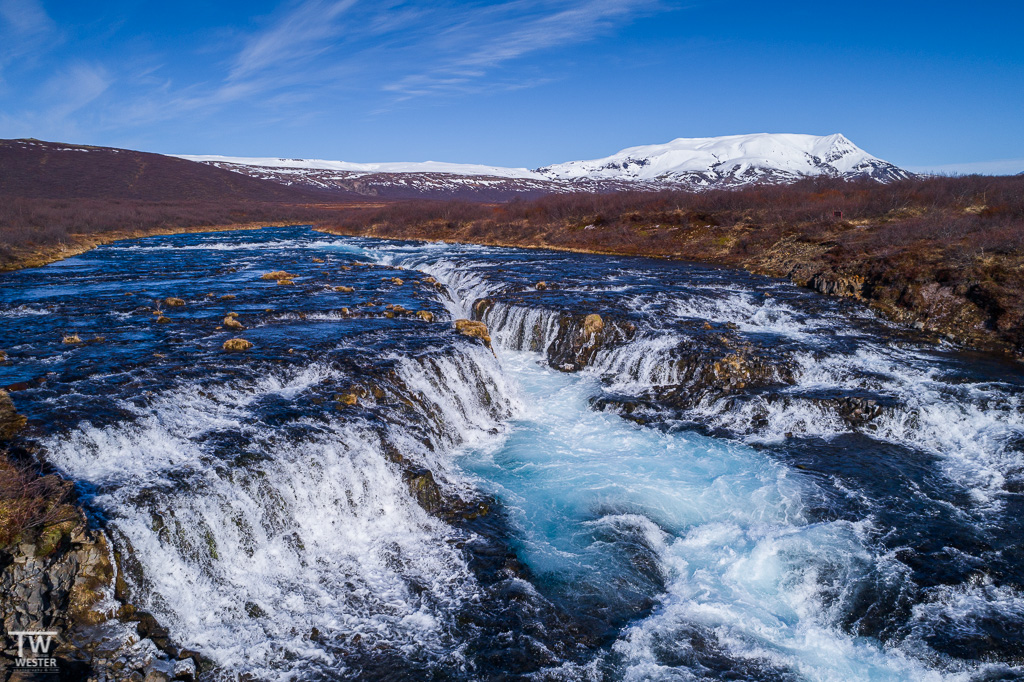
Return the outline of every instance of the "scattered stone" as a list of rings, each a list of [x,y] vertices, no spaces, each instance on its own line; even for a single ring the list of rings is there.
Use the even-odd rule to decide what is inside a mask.
[[[395,277],[391,278],[391,282],[396,285],[401,287],[404,283],[404,282],[401,278]]]
[[[339,292],[349,293],[354,291],[354,287],[341,285],[334,287],[334,291]]]
[[[253,347],[252,343],[246,340],[238,338],[226,340],[223,345],[223,349],[229,351],[244,351]]]
[[[285,271],[275,271],[263,274],[261,279],[266,280],[289,280],[293,279],[296,275],[289,273]]]
[[[548,284],[544,281],[538,281],[535,286],[536,290],[541,290],[539,291],[547,290],[548,288]]]
[[[433,312],[422,310],[418,311],[415,315],[424,321],[428,322],[432,322],[434,318]]]
[[[82,341],[78,334],[63,335],[62,343],[67,344],[78,344],[82,343]]]
[[[455,322],[456,331],[465,336],[473,338],[478,338],[482,340],[488,348],[491,348],[491,338],[486,324],[482,322],[465,319],[457,319]]]
[[[279,279],[277,282],[278,285],[294,285],[294,283],[292,279]]]
[[[244,329],[244,327],[236,318],[233,314],[230,314],[224,318],[222,324],[224,328],[231,329]]]
[[[232,300],[236,299],[236,296],[231,294],[226,294],[219,297],[219,300],[225,301],[228,300]]]
[[[350,271],[352,268],[349,266],[341,266],[340,270]]]
[[[143,682],[171,682],[171,677],[165,672],[158,670],[152,670],[146,674]]]
[[[162,315],[157,318],[156,322],[159,324],[163,324],[170,323],[171,319],[165,316]]]
[[[350,313],[349,309],[346,307],[344,307],[340,309],[340,313],[344,316],[348,316]]]
[[[185,305],[185,301],[182,299],[173,297],[169,297],[164,300],[165,305],[169,307],[180,307]]]
[[[313,263],[323,263],[325,262],[324,259],[316,258],[315,257],[311,259]]]
[[[337,402],[343,405],[350,406],[358,404],[358,397],[353,393],[344,394],[335,396]]]

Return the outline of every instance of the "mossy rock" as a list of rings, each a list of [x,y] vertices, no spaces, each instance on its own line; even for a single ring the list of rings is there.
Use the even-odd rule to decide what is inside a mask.
[[[224,350],[234,352],[247,350],[253,347],[253,344],[245,339],[236,338],[234,339],[230,339],[224,342],[223,347]]]
[[[489,349],[491,346],[491,338],[487,326],[483,322],[465,319],[459,319],[455,321],[456,332],[468,337],[481,339]]]
[[[266,280],[275,280],[279,281],[284,280],[289,280],[293,279],[296,275],[289,273],[285,271],[274,271],[262,275],[261,279]]]

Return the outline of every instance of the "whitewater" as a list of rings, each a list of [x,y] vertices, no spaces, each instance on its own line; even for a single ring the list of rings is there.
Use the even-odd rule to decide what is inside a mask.
[[[1024,373],[1001,360],[925,345],[859,308],[767,278],[691,264],[479,247],[331,237],[300,227],[152,238],[114,244],[46,268],[5,275],[0,296],[0,342],[13,361],[0,367],[0,385],[24,385],[13,395],[34,426],[44,460],[76,484],[88,509],[122,557],[119,569],[132,604],[154,615],[178,647],[198,650],[212,662],[202,679],[252,679],[861,680],[991,680],[1024,678],[1021,501]],[[225,355],[220,318],[235,311],[254,350]],[[450,322],[463,317],[486,322],[492,346],[456,334]],[[174,294],[187,302],[166,324],[152,324],[154,302]],[[259,279],[277,268],[296,273],[295,288]],[[58,331],[77,332],[86,342],[71,349],[53,341]],[[603,329],[587,333],[585,320],[599,313]],[[135,625],[113,620],[127,642]],[[431,311],[432,323],[405,312]]]

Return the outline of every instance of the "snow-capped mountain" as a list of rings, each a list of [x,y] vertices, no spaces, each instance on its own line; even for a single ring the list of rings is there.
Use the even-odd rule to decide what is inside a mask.
[[[908,177],[912,174],[865,152],[840,134],[821,136],[797,134],[753,134],[708,138],[680,138],[664,144],[633,147],[601,159],[554,164],[534,170],[481,165],[432,162],[358,163],[322,160],[180,155],[184,159],[200,162],[279,183],[345,191],[370,196],[406,197],[427,196],[466,197],[489,199],[567,191],[611,191],[621,189],[702,189],[735,187],[757,183],[787,183],[811,176],[866,178],[887,182]]]
[[[574,161],[540,168],[537,172],[548,178],[562,180],[600,180],[604,179],[650,181],[699,186],[747,184],[753,182],[786,182],[809,176],[823,175],[852,178],[867,177],[884,182],[908,177],[910,173],[865,152],[840,134],[821,136],[797,134],[752,134],[709,138],[680,138],[665,144],[631,147],[605,158],[589,161]]]

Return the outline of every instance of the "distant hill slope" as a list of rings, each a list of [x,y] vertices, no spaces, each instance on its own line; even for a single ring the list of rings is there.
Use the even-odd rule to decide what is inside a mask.
[[[41,199],[86,199],[164,201],[244,201],[306,203],[344,198],[345,193],[336,190],[328,192],[314,187],[291,187],[203,164],[164,155],[112,148],[83,146],[26,139],[0,141],[0,195]]]

